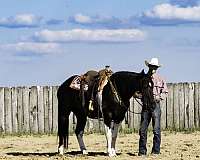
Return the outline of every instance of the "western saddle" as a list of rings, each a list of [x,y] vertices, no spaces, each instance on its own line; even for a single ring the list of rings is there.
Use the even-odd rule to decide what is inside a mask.
[[[104,87],[107,83],[109,78],[112,74],[113,73],[109,66],[106,66],[105,68],[97,72],[98,71],[91,70],[87,72],[83,75],[79,78],[81,78],[81,82],[83,82],[83,84],[88,84],[88,89],[90,94],[89,97],[90,101],[89,102],[89,110],[92,111],[94,110],[93,105],[94,99],[95,101],[94,95],[97,93],[102,94],[103,89]]]

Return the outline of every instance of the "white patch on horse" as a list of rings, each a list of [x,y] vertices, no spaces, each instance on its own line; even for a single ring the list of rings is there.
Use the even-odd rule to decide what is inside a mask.
[[[64,146],[62,144],[58,149],[58,153],[61,155],[64,155]]]

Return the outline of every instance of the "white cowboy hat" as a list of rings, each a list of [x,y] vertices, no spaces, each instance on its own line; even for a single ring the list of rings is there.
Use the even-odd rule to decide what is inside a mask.
[[[159,67],[161,67],[161,64],[159,64],[158,59],[159,58],[152,58],[150,62],[149,63],[146,59],[145,62],[145,63],[147,66],[151,65]]]

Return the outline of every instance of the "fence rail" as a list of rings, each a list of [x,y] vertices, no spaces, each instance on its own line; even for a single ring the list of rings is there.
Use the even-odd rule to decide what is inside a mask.
[[[34,86],[30,87],[0,87],[0,133],[20,133],[49,134],[57,132],[57,115],[58,111],[57,104],[57,97],[56,97],[58,86]],[[161,104],[161,108],[162,112],[161,119],[161,123],[162,129],[173,129],[177,130],[198,129],[200,128],[200,87],[200,83],[168,83],[169,92],[168,96]],[[131,112],[141,112],[141,107],[139,103],[131,98],[130,112],[128,111],[126,115],[125,119],[122,123],[122,130],[128,128],[138,130],[140,122],[140,114],[134,114]],[[95,120],[88,119],[86,129],[88,131],[96,131],[103,130],[102,122]],[[70,116],[70,131],[74,130],[76,122],[76,117],[72,114]]]

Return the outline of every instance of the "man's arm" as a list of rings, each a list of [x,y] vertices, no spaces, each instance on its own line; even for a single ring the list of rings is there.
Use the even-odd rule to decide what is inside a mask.
[[[160,95],[160,99],[163,100],[167,97],[168,91],[167,85],[165,81],[163,79],[163,89],[161,91]]]

